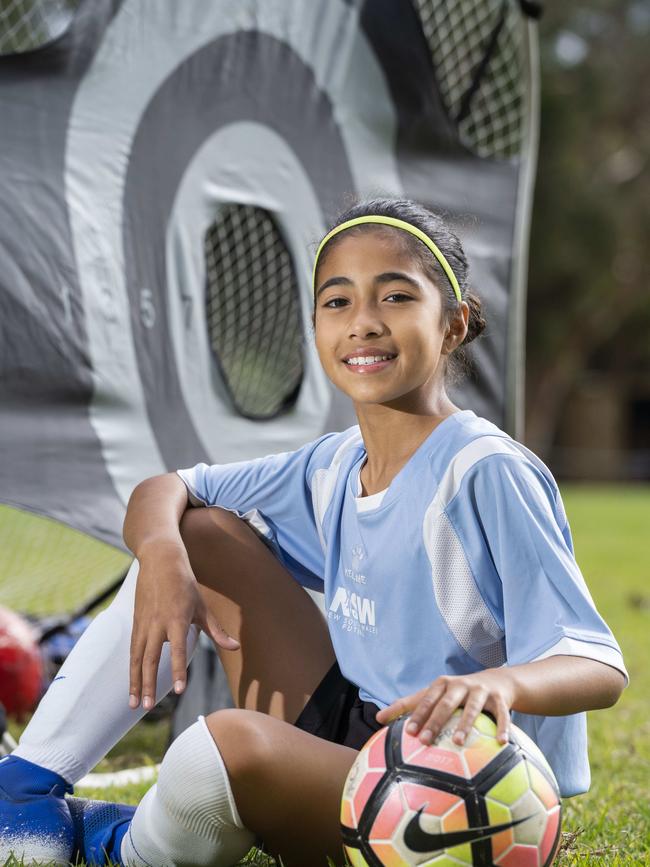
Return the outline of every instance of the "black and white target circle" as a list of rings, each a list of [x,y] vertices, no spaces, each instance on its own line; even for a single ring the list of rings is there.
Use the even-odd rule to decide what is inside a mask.
[[[376,190],[401,192],[393,149],[396,116],[381,68],[359,27],[357,9],[343,0],[325,4],[196,2],[191,3],[126,1],[113,21],[75,98],[66,151],[66,194],[87,321],[96,394],[91,413],[115,485],[124,500],[138,479],[204,458],[221,462],[294,448],[324,431],[331,416],[332,392],[319,365],[311,338],[311,260],[313,245],[348,195]],[[236,219],[241,233],[251,218],[286,245],[299,293],[292,315],[300,316],[303,336],[297,387],[286,398],[290,408],[278,415],[274,407],[260,426],[233,393],[234,377],[212,345],[206,290],[206,236]]]

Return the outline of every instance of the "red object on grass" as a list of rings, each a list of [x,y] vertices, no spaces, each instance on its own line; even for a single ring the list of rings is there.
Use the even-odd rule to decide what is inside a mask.
[[[0,701],[10,716],[20,717],[34,709],[41,695],[43,680],[43,665],[41,653],[35,637],[35,631],[27,620],[10,609],[0,606]]]

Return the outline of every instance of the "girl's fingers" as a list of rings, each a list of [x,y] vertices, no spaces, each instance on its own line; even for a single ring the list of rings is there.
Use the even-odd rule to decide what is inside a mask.
[[[423,744],[431,744],[438,736],[458,708],[463,708],[460,718],[453,731],[452,741],[460,746],[464,744],[479,714],[485,709],[493,713],[497,724],[497,740],[503,744],[508,743],[510,719],[509,706],[503,694],[497,690],[491,692],[485,684],[481,685],[467,678],[457,678],[441,677],[428,688],[396,701],[375,715],[379,724],[387,724],[396,718],[411,711],[406,730],[409,735],[418,736]]]
[[[419,733],[419,740],[425,744],[431,744],[439,734],[456,709],[462,705],[467,694],[467,687],[460,684],[449,686],[445,684],[442,688],[442,692],[433,703],[433,707],[431,710],[431,703],[428,699],[421,703],[411,717],[417,716],[417,721],[424,716]]]
[[[386,725],[393,720],[410,712],[418,703],[428,690],[424,689],[416,693],[399,699],[394,702],[390,705],[380,710],[376,715],[376,720],[382,725]]]
[[[149,710],[153,708],[155,704],[157,675],[162,647],[165,637],[159,633],[154,633],[153,635],[149,635],[142,659],[142,705],[145,710]]]
[[[500,695],[492,701],[492,709],[496,719],[497,729],[497,739],[499,743],[504,744],[508,743],[510,731],[510,710],[505,700]]]
[[[442,698],[446,693],[448,687],[447,682],[436,682],[421,694],[420,698],[410,716],[409,721],[406,726],[406,732],[412,736],[420,735],[420,740],[424,736],[423,743],[430,743],[432,739],[429,733],[424,734],[429,722],[436,711]]]
[[[240,648],[240,644],[238,640],[229,635],[207,609],[204,609],[204,616],[200,625],[203,630],[210,636],[217,646],[229,650],[236,650]]]
[[[132,631],[130,650],[130,657],[129,678],[130,682],[129,691],[129,706],[133,709],[137,708],[140,702],[141,697],[142,677],[142,661],[146,640],[143,639],[134,623]]]
[[[473,687],[465,699],[464,708],[459,721],[452,738],[453,742],[461,746],[465,743],[467,737],[476,719],[485,706],[487,695],[486,689],[480,687]]]
[[[189,628],[189,624],[181,622],[171,625],[169,631],[169,637],[171,661],[173,690],[177,694],[182,693],[186,686],[187,674],[187,635]]]

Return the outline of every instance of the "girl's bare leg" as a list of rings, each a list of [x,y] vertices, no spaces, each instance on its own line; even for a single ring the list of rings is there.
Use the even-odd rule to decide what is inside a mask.
[[[334,662],[335,658],[323,616],[307,593],[302,589],[251,529],[235,515],[220,508],[197,508],[186,511],[181,524],[181,533],[189,554],[191,564],[207,604],[226,631],[241,642],[239,651],[220,651],[221,658],[235,703],[238,707],[262,712],[291,723],[295,722],[312,693]]]
[[[339,818],[341,794],[346,776],[357,754],[355,750],[322,740],[275,718],[245,710],[222,710],[208,716],[207,723],[226,764],[235,800],[244,825],[262,837],[270,854],[280,854],[284,867],[325,867],[328,855],[338,865],[343,863]]]
[[[316,605],[248,526],[231,513],[218,509],[188,509],[180,528],[195,573],[207,603],[225,630],[240,641],[241,650],[220,653],[237,709],[216,711],[206,721],[223,757],[243,824],[263,839],[270,852],[279,852],[286,867],[318,867],[326,864],[326,855],[342,863],[339,824],[340,799],[345,778],[357,751],[328,742],[293,727],[293,723],[335,659],[324,619]]]
[[[248,526],[224,509],[189,509],[181,522],[181,534],[205,602],[213,618],[241,644],[237,651],[221,651],[221,657],[238,709],[218,711],[210,717],[210,723],[196,722],[173,743],[163,761],[157,784],[145,795],[120,845],[122,862],[142,865],[162,863],[227,866],[239,860],[258,835],[290,865],[315,865],[323,852],[338,858],[341,850],[338,813],[343,781],[356,752],[303,733],[292,725],[335,659],[322,613]]]

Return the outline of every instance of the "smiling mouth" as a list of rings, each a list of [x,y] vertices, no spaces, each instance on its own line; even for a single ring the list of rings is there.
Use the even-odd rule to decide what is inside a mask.
[[[343,361],[348,367],[358,368],[376,367],[379,365],[383,365],[393,360],[397,357],[395,354],[381,354],[383,355],[361,356],[355,356]]]

